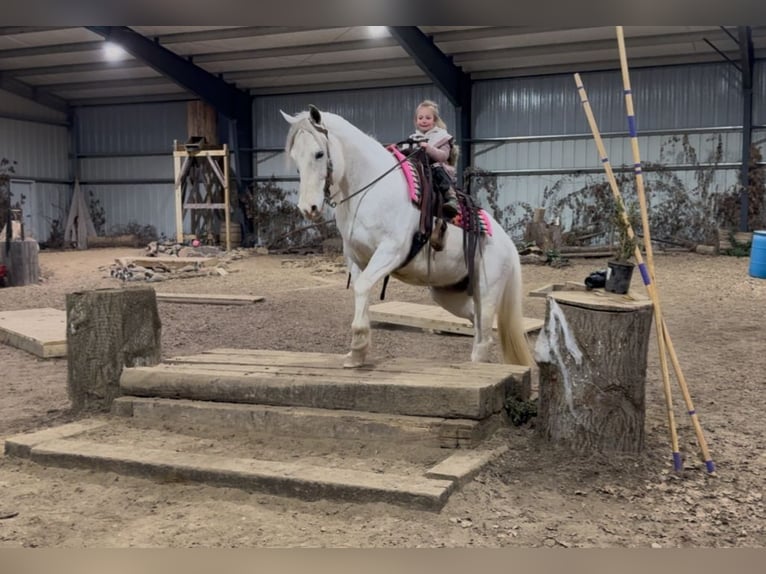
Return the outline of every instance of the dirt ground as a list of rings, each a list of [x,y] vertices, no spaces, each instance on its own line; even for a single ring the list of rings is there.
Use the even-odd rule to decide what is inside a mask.
[[[666,320],[718,471],[716,476],[707,475],[677,384],[673,383],[676,416],[685,468],[679,476],[673,472],[665,404],[654,337],[650,344],[647,386],[646,451],[639,456],[578,458],[538,440],[533,422],[501,432],[510,449],[452,497],[440,514],[381,504],[312,502],[193,484],[163,483],[108,473],[48,468],[10,457],[0,457],[0,547],[389,547],[763,547],[766,542],[766,513],[763,497],[766,456],[763,451],[766,359],[766,281],[747,277],[747,259],[686,254],[658,254],[655,263]],[[225,276],[173,280],[156,284],[157,291],[264,295],[267,299],[249,308],[160,303],[163,357],[196,353],[217,346],[340,353],[347,351],[353,303],[342,264],[332,257],[249,255],[231,265],[233,272]],[[72,421],[66,391],[66,359],[40,359],[9,346],[0,345],[0,439]],[[104,269],[119,256],[141,256],[141,249],[104,249],[79,252],[43,252],[39,254],[45,282],[34,286],[0,289],[0,310],[49,307],[65,310],[65,294],[77,290],[119,286]],[[471,338],[411,330],[374,328],[373,355],[377,358],[411,356],[450,360],[470,357]],[[552,282],[581,281],[592,271],[606,266],[604,260],[575,260],[565,269],[527,265],[523,269],[525,292]],[[430,303],[429,291],[391,282],[386,299]],[[544,318],[545,300],[526,297],[525,316]]]

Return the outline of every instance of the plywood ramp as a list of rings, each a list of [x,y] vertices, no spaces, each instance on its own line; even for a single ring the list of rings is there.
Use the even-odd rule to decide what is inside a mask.
[[[371,321],[421,328],[450,333],[472,336],[474,332],[474,327],[470,321],[456,316],[442,308],[434,305],[428,305],[405,302],[394,301],[370,306],[369,310]],[[525,332],[529,333],[541,329],[544,323],[542,319],[524,317],[523,322]],[[497,329],[496,322],[493,328]]]
[[[66,331],[66,311],[50,308],[39,308],[0,312],[0,342],[23,350],[43,358],[62,357],[67,356]]]

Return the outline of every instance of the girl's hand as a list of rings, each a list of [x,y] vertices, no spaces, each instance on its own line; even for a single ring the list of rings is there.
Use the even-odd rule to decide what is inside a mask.
[[[427,141],[423,141],[419,143],[419,144],[421,148],[426,148],[428,147],[428,143]]]

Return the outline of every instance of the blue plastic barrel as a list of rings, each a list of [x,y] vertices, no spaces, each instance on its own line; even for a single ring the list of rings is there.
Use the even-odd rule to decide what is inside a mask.
[[[755,232],[754,230],[751,248],[749,274],[753,277],[766,279],[766,230],[760,230]]]

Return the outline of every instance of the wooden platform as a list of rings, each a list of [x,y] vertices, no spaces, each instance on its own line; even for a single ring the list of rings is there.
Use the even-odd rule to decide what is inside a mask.
[[[370,306],[369,310],[371,321],[414,327],[456,334],[472,336],[475,331],[470,321],[455,316],[438,306],[394,301]],[[539,319],[524,317],[524,328],[527,333],[533,332],[542,328],[544,321]],[[498,328],[495,323],[494,328]]]
[[[67,356],[66,331],[66,311],[50,308],[39,308],[0,312],[0,342],[26,351],[43,358],[62,357]]]
[[[255,303],[264,300],[264,296],[242,295],[208,294],[170,293],[163,293],[157,292],[156,297],[157,301],[175,303],[200,304],[227,305],[246,305]]]

